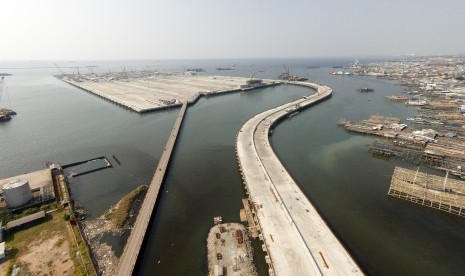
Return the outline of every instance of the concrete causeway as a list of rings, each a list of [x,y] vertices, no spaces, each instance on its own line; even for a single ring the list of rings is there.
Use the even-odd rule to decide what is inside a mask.
[[[121,255],[117,270],[116,275],[121,276],[128,276],[133,274],[133,271],[139,255],[149,223],[151,219],[153,211],[157,201],[159,192],[169,163],[186,110],[187,106],[187,102],[184,102],[176,119],[174,126],[166,144],[165,149],[160,159],[153,178],[149,187],[143,203],[140,209],[128,240],[127,241],[122,255]]]
[[[363,275],[362,271],[319,214],[315,208],[282,164],[272,149],[268,138],[272,126],[287,116],[330,97],[332,93],[332,89],[326,86],[303,82],[285,82],[290,84],[308,87],[317,91],[315,94],[269,110],[255,116],[243,125],[237,137],[236,151],[243,179],[251,201],[253,203],[261,234],[260,238],[264,241],[264,250],[268,251],[267,261],[270,267],[270,275]]]

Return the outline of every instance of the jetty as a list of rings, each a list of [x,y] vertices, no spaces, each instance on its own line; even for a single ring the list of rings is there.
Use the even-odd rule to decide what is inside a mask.
[[[153,211],[157,202],[159,192],[164,179],[165,173],[167,169],[183,120],[187,107],[187,102],[184,102],[180,110],[164,150],[157,166],[152,180],[149,186],[147,193],[140,209],[129,238],[126,243],[125,247],[121,256],[117,270],[116,275],[123,276],[132,275],[138,258]]]
[[[240,130],[237,137],[236,146],[237,158],[246,190],[252,207],[253,215],[258,222],[259,237],[264,243],[262,247],[267,253],[266,260],[269,266],[269,275],[363,275],[363,273],[351,256],[334,234],[313,205],[280,161],[274,152],[269,141],[270,130],[280,121],[299,110],[307,108],[332,96],[332,89],[326,86],[305,82],[285,82],[289,84],[300,85],[316,90],[314,94],[269,110],[255,116],[245,123]]]

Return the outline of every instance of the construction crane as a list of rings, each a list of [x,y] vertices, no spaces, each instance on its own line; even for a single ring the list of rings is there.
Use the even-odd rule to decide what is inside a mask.
[[[56,63],[54,63],[54,64],[60,72],[62,76],[66,75],[64,73]]]
[[[249,81],[251,81],[255,75],[256,73],[255,71],[250,78]]]
[[[4,88],[3,90],[4,84],[4,79],[3,76],[0,82],[1,86],[0,87],[0,102],[1,104],[1,100],[3,92]]]
[[[80,76],[79,66],[76,66],[73,70],[73,74],[74,76],[76,71],[77,71],[77,75]]]
[[[5,89],[6,89],[6,93],[8,98],[9,106],[9,108],[12,108],[10,96],[8,92],[8,86],[3,83],[5,82],[3,82],[1,87],[0,88],[0,103],[2,102],[1,99],[2,101],[2,96]]]

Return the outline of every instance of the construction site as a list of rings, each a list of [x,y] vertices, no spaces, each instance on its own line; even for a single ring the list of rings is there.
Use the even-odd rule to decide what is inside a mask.
[[[253,74],[250,78],[226,76],[210,76],[197,74],[197,72],[192,70],[181,73],[161,73],[157,71],[146,70],[140,71],[128,71],[124,70],[120,72],[101,74],[80,74],[78,70],[72,74],[65,74],[60,70],[62,74],[56,77],[72,85],[90,93],[137,112],[142,113],[172,107],[180,107],[182,102],[195,103],[200,97],[240,91],[246,91],[258,88],[280,84],[280,81],[270,80],[256,79]]]
[[[215,217],[214,221],[215,225],[211,228],[207,238],[208,258],[208,275],[211,276],[234,275],[251,275],[249,276],[258,275],[253,260],[253,252],[247,233],[246,228],[241,223],[222,223],[221,217]]]

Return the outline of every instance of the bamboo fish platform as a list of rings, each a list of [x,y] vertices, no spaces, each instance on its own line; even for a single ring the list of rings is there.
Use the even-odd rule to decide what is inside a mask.
[[[443,177],[420,172],[399,167],[396,167],[393,174],[390,187],[389,186],[388,195],[406,200],[415,203],[432,208],[460,216],[465,217],[465,181],[462,181],[448,178],[448,173]]]

